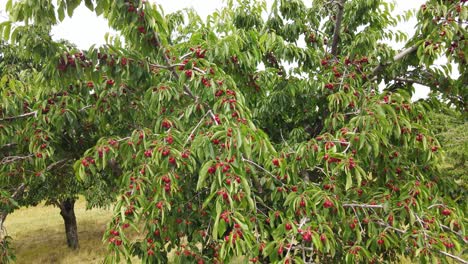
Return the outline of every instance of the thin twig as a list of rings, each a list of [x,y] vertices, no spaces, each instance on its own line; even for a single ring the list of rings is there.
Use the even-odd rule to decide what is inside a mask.
[[[65,159],[60,160],[49,165],[46,169],[46,171],[47,171],[51,170],[60,165],[64,164],[72,159],[65,158]]]
[[[360,227],[361,232],[362,236],[365,232],[361,224],[361,222],[356,211],[355,207],[351,207],[355,215],[357,220],[358,220],[358,223]]]
[[[285,259],[288,259],[290,252],[293,246],[292,244],[295,242],[295,234],[293,234],[295,233],[291,234],[291,240],[289,244],[291,245],[288,248],[288,250],[286,254]],[[303,217],[305,218],[302,218],[298,227],[298,229],[301,229],[304,224],[309,220],[307,217]]]
[[[435,204],[428,206],[427,210],[428,209],[430,209],[437,206],[441,207],[445,207],[445,205],[443,204]]]
[[[394,62],[398,61],[417,50],[418,48],[418,46],[412,46],[408,48],[395,55],[393,58],[393,62]],[[376,74],[378,74],[384,67],[388,66],[391,62],[387,62],[385,63],[381,63],[373,69],[371,74],[369,75],[375,77],[371,79],[373,80],[376,78]]]
[[[0,162],[0,164],[7,164],[12,163],[17,161],[22,160],[28,159],[34,156],[34,154],[28,154],[30,155],[22,156],[8,156],[3,158]]]
[[[200,120],[193,130],[192,130],[185,143],[184,146],[185,148],[185,145],[189,142],[191,138],[194,134],[198,128],[202,123],[204,119],[205,119],[207,115],[211,113],[211,110],[208,110],[205,114]]]
[[[11,121],[17,119],[23,118],[31,116],[37,117],[37,111],[32,111],[34,112],[30,112],[16,116],[10,117],[6,117],[2,119],[0,119],[0,121]]]
[[[84,108],[79,109],[79,112],[82,112],[94,106],[92,105],[88,105],[86,106],[82,107]]]
[[[428,246],[427,241],[429,240],[428,236],[429,237],[426,231],[426,229],[423,222],[418,215],[414,213],[415,216],[422,229],[422,230],[424,237],[424,244],[425,242],[426,246]]]
[[[357,204],[354,203],[350,204],[344,204],[341,206],[346,207],[350,207],[355,208],[353,207],[368,208],[384,208],[384,206],[383,205],[379,205],[363,204]]]
[[[392,226],[391,226],[382,220],[378,220],[380,221],[377,221],[377,224],[381,225],[379,226],[383,226],[387,229],[391,229],[398,232],[398,233],[405,234],[406,232],[405,230],[399,229]]]
[[[443,251],[439,250],[438,252],[455,260],[459,262],[464,264],[468,264],[468,261],[465,260],[459,257]]]
[[[14,147],[18,144],[16,143],[10,143],[6,144],[2,146],[0,146],[0,150],[1,149],[7,148]]]
[[[455,234],[460,238],[466,243],[468,243],[468,240],[466,239],[465,238],[461,232],[457,232],[453,230],[449,227],[445,225],[442,225],[441,223],[440,227],[442,227],[442,228]]]
[[[253,165],[258,168],[270,175],[274,179],[281,183],[282,186],[284,186],[284,183],[281,181],[277,180],[276,176],[275,176],[270,172],[258,164],[250,160],[246,159],[242,156],[242,161],[245,162],[249,163],[249,164]]]

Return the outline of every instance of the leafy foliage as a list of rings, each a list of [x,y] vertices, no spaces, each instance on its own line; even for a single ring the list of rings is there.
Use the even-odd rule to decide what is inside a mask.
[[[411,102],[411,84],[418,82],[408,77],[432,75],[454,86],[449,94],[439,84],[430,87],[463,109],[462,81],[449,79],[450,66],[444,72],[430,68],[444,46],[459,56],[448,56],[448,63],[456,62],[463,73],[466,68],[463,37],[467,31],[456,22],[466,20],[466,6],[454,1],[430,1],[416,14],[420,25],[416,36],[409,39],[405,50],[398,52],[383,43],[393,38],[406,39],[401,33],[387,30],[399,20],[391,16],[392,5],[383,1],[314,1],[309,8],[301,1],[275,1],[270,11],[259,1],[227,1],[227,7],[209,16],[206,23],[190,10],[165,16],[156,6],[138,0],[84,1],[90,9],[105,16],[113,28],[119,31],[125,42],[116,41],[106,46],[82,51],[54,42],[45,34],[34,44],[28,34],[29,24],[15,26],[9,39],[24,47],[36,46],[28,56],[45,67],[31,83],[35,88],[24,94],[31,97],[31,109],[21,109],[23,97],[7,93],[1,114],[11,121],[5,127],[10,136],[21,127],[28,136],[40,130],[28,143],[30,156],[21,165],[31,171],[44,171],[61,157],[69,154],[77,177],[84,185],[97,186],[107,177],[117,179],[120,196],[115,206],[115,215],[105,236],[110,248],[109,263],[135,255],[145,262],[167,262],[167,253],[174,249],[181,262],[227,262],[237,256],[244,256],[252,262],[283,263],[317,261],[322,263],[353,262],[389,262],[401,255],[424,262],[435,260],[446,262],[448,257],[457,259],[465,244],[465,202],[451,199],[444,187],[453,181],[440,170],[440,145],[430,128],[426,113],[428,104]],[[24,0],[8,7],[12,21],[2,25],[3,35],[7,35],[13,21],[33,21],[36,26],[45,28],[71,14],[80,1],[41,1],[35,6]],[[434,21],[427,11],[442,13],[447,22]],[[2,178],[14,171],[15,162],[1,168]],[[425,50],[425,41],[436,41],[439,49]],[[129,236],[131,228],[143,233],[144,239]],[[43,182],[57,174],[41,173]],[[297,44],[300,38],[306,39],[306,48]],[[259,17],[267,10],[269,15],[265,22]],[[17,144],[24,141],[21,134],[15,137]],[[382,80],[386,88],[382,91],[377,87]],[[22,172],[29,181],[34,177]],[[265,70],[257,69],[263,63]]]

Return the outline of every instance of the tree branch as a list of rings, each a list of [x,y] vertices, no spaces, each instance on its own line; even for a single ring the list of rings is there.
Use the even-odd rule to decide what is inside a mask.
[[[335,26],[333,36],[333,40],[331,50],[331,54],[334,56],[336,56],[338,52],[337,48],[340,36],[341,24],[342,24],[344,9],[344,5],[346,1],[347,0],[339,0],[341,1],[337,3],[337,13]]]
[[[415,83],[426,86],[428,85],[426,84],[421,81],[413,79],[400,77],[397,77],[393,79],[396,81],[409,83],[413,84],[411,83]]]
[[[468,264],[468,261],[465,260],[459,257],[443,251],[439,250],[438,252],[455,260],[459,262],[464,264]]]
[[[344,204],[341,206],[345,207],[349,207],[356,208],[354,207],[367,208],[384,208],[384,206],[382,205],[378,205],[362,204],[356,204],[352,203],[354,204]]]
[[[25,118],[31,116],[37,117],[37,111],[33,111],[33,112],[26,113],[16,116],[10,117],[6,117],[2,119],[0,119],[0,121],[11,121],[17,119]]]
[[[290,252],[293,246],[292,244],[295,242],[295,236],[294,232],[291,236],[291,240],[288,250],[286,254],[285,259],[288,259]],[[306,217],[305,217],[303,218],[302,218],[298,227],[298,230],[301,229],[304,224],[310,220]]]
[[[4,149],[12,147],[14,147],[18,144],[16,143],[10,143],[6,144],[2,146],[0,146],[0,149]]]
[[[191,138],[194,134],[195,132],[201,124],[207,115],[211,113],[211,110],[208,110],[205,114],[200,120],[193,130],[192,130],[185,143],[184,146],[189,142]]]
[[[46,169],[46,171],[48,171],[54,169],[54,168],[66,163],[67,162],[71,160],[71,159],[66,158],[61,160],[60,160],[49,165]]]
[[[284,186],[284,183],[276,178],[276,176],[275,176],[270,172],[258,164],[250,160],[246,159],[242,156],[242,161],[245,162],[246,162],[260,169],[268,174],[274,179],[281,183],[282,186]]]
[[[418,46],[412,46],[408,48],[395,55],[392,62],[381,63],[372,70],[372,72],[369,77],[373,76],[375,77],[371,79],[374,80],[376,79],[376,75],[385,67],[389,65],[394,62],[396,62],[402,59],[408,55],[414,52],[418,49]]]
[[[0,164],[7,164],[15,162],[20,160],[24,160],[30,158],[34,156],[34,154],[28,154],[30,155],[22,156],[8,156],[3,158],[0,162]]]

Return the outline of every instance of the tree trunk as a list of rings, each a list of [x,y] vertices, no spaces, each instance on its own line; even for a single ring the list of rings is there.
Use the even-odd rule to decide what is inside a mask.
[[[67,200],[60,201],[59,206],[60,209],[60,213],[64,221],[67,244],[69,248],[73,249],[77,249],[79,246],[78,234],[76,217],[75,215],[74,208],[75,200],[73,199],[65,199]]]

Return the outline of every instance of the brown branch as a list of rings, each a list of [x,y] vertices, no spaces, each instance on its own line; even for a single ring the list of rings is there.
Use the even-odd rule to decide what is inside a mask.
[[[443,251],[439,250],[438,252],[455,260],[459,262],[464,264],[468,264],[468,261],[465,260],[459,257]]]
[[[30,158],[34,156],[34,154],[28,154],[30,155],[22,156],[8,156],[3,158],[0,162],[0,164],[7,164],[15,162],[20,160],[24,160]]]
[[[441,224],[440,225],[441,228],[451,232],[455,234],[466,243],[468,243],[468,239],[465,239],[465,238],[461,232],[457,232],[453,230],[449,227],[445,225]]]
[[[6,117],[2,119],[0,119],[0,121],[11,121],[17,119],[26,118],[24,117],[35,116],[36,118],[37,114],[37,111],[33,111],[33,112],[26,113],[16,116],[10,117]]]
[[[295,236],[294,232],[291,236],[291,239],[289,247],[285,257],[285,259],[288,259],[290,252],[293,246],[292,244],[295,242]],[[298,227],[298,230],[300,230],[304,224],[308,222],[310,220],[306,217],[305,217],[303,218],[302,218]]]
[[[388,224],[382,220],[377,221],[379,222],[375,222],[379,225],[398,232],[398,233],[405,234],[407,231],[400,229],[394,227]]]
[[[337,47],[338,49],[338,42],[339,42],[341,26],[343,18],[344,10],[344,5],[346,1],[347,0],[339,0],[341,1],[337,3],[337,13],[335,26],[333,36],[333,38],[331,50],[331,55],[336,56],[338,52]]]
[[[375,77],[371,79],[374,80],[376,79],[376,75],[385,67],[389,65],[394,62],[396,62],[402,59],[408,55],[414,52],[418,49],[418,46],[412,46],[408,48],[395,55],[392,62],[381,63],[372,70],[372,72],[369,77],[373,76]]]
[[[243,156],[241,157],[243,162],[246,162],[256,167],[265,172],[272,177],[272,178],[280,183],[281,183],[282,186],[284,186],[284,183],[282,181],[278,180],[276,176],[274,176],[271,172],[267,170],[263,167],[256,163],[248,159],[245,159]]]
[[[190,134],[187,138],[186,142],[184,144],[184,148],[185,146],[191,139],[194,134],[198,128],[202,123],[205,118],[208,114],[211,114],[211,110],[208,110],[205,114],[200,120],[193,130],[192,130]]]
[[[345,207],[349,207],[356,208],[354,207],[367,208],[384,208],[384,206],[382,205],[378,205],[362,204],[344,204],[341,206]]]
[[[459,257],[446,252],[445,251],[437,250],[437,252],[453,259],[458,261],[459,262],[464,264],[468,264],[468,262],[465,260]],[[378,221],[377,224],[396,231],[402,234],[408,233],[407,232],[407,231],[395,228],[389,225],[383,221]],[[424,229],[424,227],[422,228]],[[424,232],[426,231],[422,231]]]
[[[4,149],[17,146],[17,143],[10,143],[6,144],[2,146],[0,146],[0,149]]]
[[[423,81],[413,79],[400,77],[397,77],[393,79],[396,81],[410,83],[414,83],[426,86],[428,85],[422,82]]]
[[[64,164],[72,159],[65,158],[65,159],[60,160],[49,165],[46,169],[46,171],[48,171],[54,169],[54,168]]]

